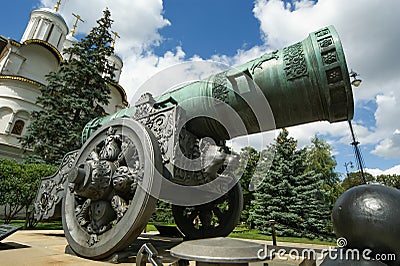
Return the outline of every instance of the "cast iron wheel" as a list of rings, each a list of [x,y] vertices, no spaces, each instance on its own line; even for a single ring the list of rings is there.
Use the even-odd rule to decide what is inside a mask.
[[[65,196],[63,200],[62,215],[63,227],[68,243],[74,252],[81,256],[93,259],[102,259],[106,258],[130,245],[142,232],[155,208],[156,200],[149,193],[157,181],[156,174],[162,172],[162,161],[158,143],[151,131],[136,121],[129,119],[117,119],[99,128],[84,144],[76,158],[73,170],[69,173]]]
[[[194,239],[218,237],[224,237],[231,233],[239,221],[243,205],[243,195],[241,187],[238,181],[229,192],[217,199],[209,203],[196,206],[181,206],[173,205],[172,210],[175,222],[178,227],[185,236],[186,239]]]

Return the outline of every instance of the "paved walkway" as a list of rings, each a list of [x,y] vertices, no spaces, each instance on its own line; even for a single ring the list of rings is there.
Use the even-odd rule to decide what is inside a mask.
[[[21,230],[1,241],[0,246],[0,265],[25,265],[29,266],[34,265],[112,265],[112,263],[104,262],[98,262],[80,258],[76,256],[65,254],[65,249],[67,242],[62,230]],[[281,243],[287,246],[320,249],[327,248],[327,246],[313,245],[290,243]],[[152,236],[151,238],[155,246],[165,242],[166,238],[160,238],[156,236]],[[161,254],[166,265],[170,264],[174,259],[168,256],[168,251],[163,254]],[[136,257],[132,256],[119,265],[134,265]],[[149,238],[149,234],[144,234],[139,240],[146,242]],[[271,245],[272,243],[268,241],[256,241],[260,243]],[[167,239],[167,242],[171,242],[171,239]],[[283,264],[286,265],[297,265],[295,264]],[[179,242],[174,241],[178,244]]]

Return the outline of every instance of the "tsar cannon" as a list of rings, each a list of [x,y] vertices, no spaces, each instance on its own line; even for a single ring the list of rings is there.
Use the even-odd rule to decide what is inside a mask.
[[[96,119],[87,124],[82,133],[83,145],[80,150],[70,152],[65,156],[57,174],[42,179],[35,204],[37,220],[61,215],[65,234],[71,249],[81,256],[94,259],[103,259],[131,244],[141,233],[154,211],[158,198],[172,203],[175,222],[187,239],[227,236],[236,226],[242,210],[242,191],[235,171],[238,159],[226,145],[226,141],[236,137],[289,126],[324,120],[331,122],[350,120],[353,116],[353,97],[343,50],[335,28],[330,26],[312,33],[303,41],[263,55],[238,67],[223,71],[204,80],[190,83],[156,97],[145,92],[133,107],[122,110],[112,115]]]

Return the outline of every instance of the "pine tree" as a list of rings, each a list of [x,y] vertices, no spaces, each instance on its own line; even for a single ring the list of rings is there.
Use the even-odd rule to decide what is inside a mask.
[[[111,82],[114,77],[114,67],[109,64],[108,57],[113,53],[112,40],[110,30],[112,22],[110,12],[107,8],[103,13],[103,17],[97,21],[98,25],[93,28],[88,35],[65,51],[70,57],[62,61],[58,70],[50,73],[46,76],[48,84],[40,88],[41,94],[37,100],[37,104],[42,106],[42,110],[31,112],[33,120],[28,129],[28,135],[21,138],[21,142],[25,148],[33,149],[36,158],[40,161],[52,164],[56,164],[62,159],[63,155],[69,151],[77,149],[81,146],[80,136],[85,124],[94,118],[105,114],[102,105],[109,104],[110,90],[107,84]]]
[[[303,173],[297,176],[294,181],[294,190],[295,196],[294,203],[289,207],[290,211],[297,215],[298,222],[297,227],[302,237],[326,239],[332,236],[329,205],[325,201],[326,192],[321,188],[324,181],[324,177],[322,173],[316,173],[313,171],[305,171],[306,167],[306,150],[302,149],[297,152],[300,159],[297,165],[298,170]]]
[[[275,145],[268,149],[275,149],[275,155],[269,170],[263,164],[267,165],[270,163],[262,157],[260,167],[265,170],[259,173],[265,178],[256,191],[250,218],[262,234],[271,234],[269,220],[275,220],[276,223],[275,228],[278,236],[290,236],[316,238],[316,237],[323,238],[330,235],[329,225],[330,219],[329,207],[324,201],[324,195],[321,186],[323,182],[323,175],[312,171],[306,171],[307,168],[306,159],[307,154],[305,149],[297,150],[297,141],[293,138],[288,136],[288,131],[284,128],[277,137]]]
[[[268,151],[263,151],[261,155],[260,168],[264,171],[259,171],[256,175],[262,175],[263,181],[254,194],[255,198],[252,202],[253,208],[250,214],[250,220],[254,223],[256,228],[262,233],[267,234],[271,234],[269,220],[275,220],[276,224],[276,232],[278,236],[299,236],[295,229],[297,225],[297,216],[291,212],[289,208],[294,202],[293,180],[297,173],[293,166],[295,160],[297,143],[293,138],[288,138],[288,132],[285,128],[280,133],[276,140],[276,144],[267,149],[275,149],[275,154],[270,169],[268,169],[270,156],[263,156],[271,153]],[[255,178],[260,178],[256,176]]]

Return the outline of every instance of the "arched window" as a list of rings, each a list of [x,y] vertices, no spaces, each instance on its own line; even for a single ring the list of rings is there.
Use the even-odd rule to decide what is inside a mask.
[[[22,120],[16,120],[12,129],[11,134],[19,135],[23,135],[22,134],[25,124],[26,123]]]

